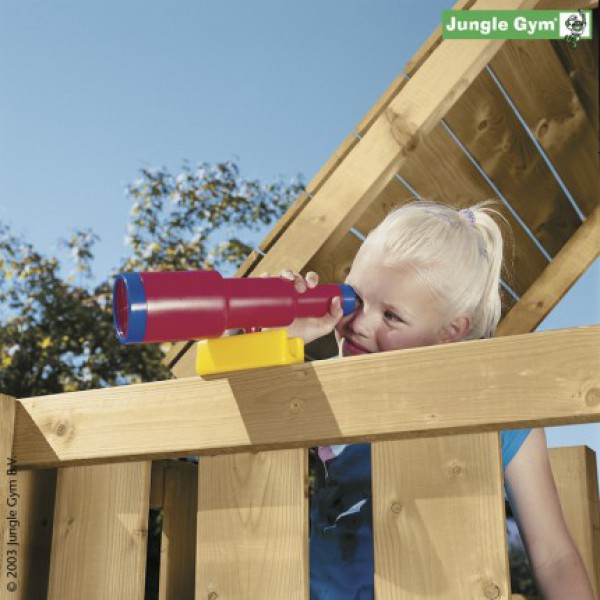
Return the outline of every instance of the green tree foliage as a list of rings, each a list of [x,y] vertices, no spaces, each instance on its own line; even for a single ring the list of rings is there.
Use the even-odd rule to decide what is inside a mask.
[[[0,390],[17,398],[169,378],[169,373],[161,363],[165,348],[157,345],[122,346],[116,341],[112,319],[112,280],[117,272],[155,270],[217,269],[232,274],[250,251],[257,233],[277,220],[303,188],[301,181],[264,183],[243,179],[234,163],[226,162],[213,165],[203,164],[194,169],[186,164],[175,176],[164,169],[142,169],[140,176],[126,191],[132,205],[127,237],[129,253],[102,284],[91,285],[95,243],[99,238],[90,230],[78,231],[62,244],[71,254],[75,272],[64,276],[65,267],[57,257],[44,256],[33,245],[14,235],[7,226],[0,223]]]

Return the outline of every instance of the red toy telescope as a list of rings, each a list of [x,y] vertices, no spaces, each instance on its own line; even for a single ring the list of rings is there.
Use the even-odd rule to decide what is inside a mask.
[[[124,344],[167,342],[220,337],[228,329],[242,328],[285,327],[298,317],[320,317],[328,312],[331,300],[338,295],[341,299],[344,316],[354,311],[356,296],[352,287],[346,284],[323,284],[298,294],[293,282],[279,278],[223,278],[217,271],[182,271],[178,272],[158,272],[126,273],[116,276],[113,292],[113,318],[119,341]]]

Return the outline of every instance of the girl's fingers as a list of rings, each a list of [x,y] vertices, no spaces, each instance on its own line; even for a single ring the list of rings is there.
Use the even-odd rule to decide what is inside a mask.
[[[288,269],[284,269],[280,274],[280,277],[294,282],[296,290],[301,293],[305,292],[307,289],[307,284],[300,274],[292,271]]]
[[[313,271],[308,271],[305,278],[308,287],[311,288],[317,287],[315,286],[318,285],[319,278],[317,273]]]

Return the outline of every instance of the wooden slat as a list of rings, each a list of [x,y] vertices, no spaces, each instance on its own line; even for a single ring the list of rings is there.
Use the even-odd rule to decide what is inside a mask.
[[[597,206],[600,195],[600,164],[598,152],[598,135],[579,100],[571,81],[563,69],[548,40],[536,40],[531,43],[521,40],[507,42],[491,62],[491,67],[528,126],[548,156],[553,166],[565,184],[574,200],[582,212],[587,215]]]
[[[599,93],[598,80],[599,76],[598,55],[599,36],[597,14],[593,17],[594,29],[591,40],[581,40],[575,48],[561,40],[554,40],[550,42],[563,68],[573,85],[579,101],[584,108],[588,118],[592,124],[594,131],[598,133],[599,115]]]
[[[164,487],[165,471],[171,460],[160,460],[152,462],[151,475],[151,482],[149,502],[149,509],[162,509],[164,501]]]
[[[363,440],[387,439],[600,421],[600,404],[597,391],[600,386],[600,325],[573,329],[409,349],[228,374],[216,379],[192,378],[18,400],[14,451],[20,466],[53,466],[69,462],[121,460],[296,447]],[[57,436],[58,428],[67,435]]]
[[[50,565],[54,505],[57,469],[42,470],[19,471],[16,476],[17,481],[19,526],[18,531],[18,587],[19,595],[11,594],[10,598],[34,599],[47,597]]]
[[[419,198],[403,183],[397,177],[393,177],[364,213],[358,218],[354,224],[354,228],[364,236],[366,236],[394,209],[411,201]],[[419,147],[415,152],[419,152]]]
[[[198,559],[196,598],[234,598],[242,600],[253,600],[257,598],[285,598],[291,600],[306,600],[308,596],[308,515],[306,482],[308,457],[305,451],[290,450],[277,453],[245,454],[202,458],[199,463],[204,467],[199,470],[198,531],[197,555]],[[286,456],[288,461],[274,460],[277,454]]]
[[[150,462],[62,468],[58,472],[48,599],[52,600],[111,599],[135,600],[144,598],[145,567],[147,543],[148,502],[150,485]]]
[[[582,558],[597,598],[600,591],[600,521],[596,459],[595,453],[589,448],[582,446],[578,447],[549,448],[550,461],[563,512],[570,532]]]
[[[507,598],[510,586],[499,434],[489,433],[441,438],[379,442],[372,445],[373,477],[373,517],[375,552],[375,595],[380,600],[415,600],[425,598]]]
[[[495,333],[495,337],[519,334],[534,330],[556,305],[578,279],[600,254],[600,208],[596,208],[589,217],[565,245],[559,254],[552,260],[532,287],[521,297],[519,301],[500,323]]]
[[[445,117],[446,122],[486,173],[550,256],[555,256],[581,223],[578,216],[533,143],[523,130],[521,123],[487,71],[483,71],[477,79]]]
[[[198,470],[196,464],[182,461],[170,461],[164,470],[164,488],[162,534],[160,558],[159,600],[193,600],[195,587],[196,541],[196,523],[198,492]]]

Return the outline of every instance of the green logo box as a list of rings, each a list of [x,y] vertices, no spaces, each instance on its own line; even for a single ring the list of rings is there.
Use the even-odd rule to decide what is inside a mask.
[[[588,10],[569,11],[547,10],[463,10],[447,10],[442,12],[442,39],[574,39],[581,40],[592,39],[592,11]]]

